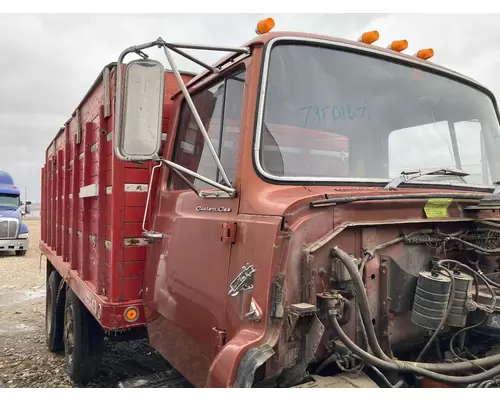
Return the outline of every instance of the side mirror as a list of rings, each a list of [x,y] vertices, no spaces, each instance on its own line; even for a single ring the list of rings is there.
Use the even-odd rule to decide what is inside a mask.
[[[117,148],[118,156],[129,161],[142,161],[156,158],[160,149],[161,142],[164,95],[164,87],[165,73],[163,65],[159,61],[144,59],[131,61],[125,68],[123,87],[123,106],[121,112],[116,113],[115,127],[119,127],[117,133]]]
[[[25,210],[25,214],[30,214],[31,210],[31,206],[32,202],[30,201],[26,201]]]

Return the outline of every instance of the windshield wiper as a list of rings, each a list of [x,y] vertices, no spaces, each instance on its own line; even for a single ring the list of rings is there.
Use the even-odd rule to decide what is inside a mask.
[[[470,174],[462,170],[449,168],[441,168],[437,169],[426,169],[415,171],[401,172],[401,174],[394,178],[385,186],[384,190],[395,190],[400,184],[423,176],[432,175],[446,175],[462,177],[469,176]]]

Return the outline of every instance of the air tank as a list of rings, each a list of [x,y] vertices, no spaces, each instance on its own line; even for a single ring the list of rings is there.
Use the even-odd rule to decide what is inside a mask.
[[[468,294],[472,286],[473,282],[473,277],[467,274],[460,272],[456,272],[458,273],[454,273],[454,280],[455,286],[453,304],[449,315],[447,321],[447,325],[455,327],[464,327],[466,323],[467,315],[467,310],[465,306]]]
[[[413,323],[423,328],[430,330],[437,330],[438,326],[445,315],[449,300],[451,285],[451,277],[435,271],[421,271],[418,278],[411,319]]]

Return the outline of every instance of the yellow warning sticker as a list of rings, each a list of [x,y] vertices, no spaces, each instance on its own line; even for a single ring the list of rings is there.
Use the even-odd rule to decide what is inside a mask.
[[[448,208],[453,200],[452,198],[430,198],[426,203],[424,207],[424,211],[427,218],[448,218]]]

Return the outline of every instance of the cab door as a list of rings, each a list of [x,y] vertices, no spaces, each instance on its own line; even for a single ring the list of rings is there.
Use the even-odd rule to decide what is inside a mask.
[[[182,177],[171,169],[164,169],[161,175],[165,180],[156,197],[151,229],[163,235],[151,244],[145,273],[144,286],[145,305],[150,312],[147,325],[150,342],[168,361],[196,386],[204,386],[211,364],[224,341],[225,311],[228,295],[227,278],[232,244],[235,232],[234,223],[239,209],[239,198],[212,198],[200,197],[189,185],[199,190],[218,192],[214,187],[188,175]],[[193,95],[192,98],[230,181],[237,181],[238,150],[241,133],[241,112],[244,93],[245,71],[239,70]],[[176,163],[216,182],[222,182],[220,173],[189,107],[183,101],[171,160]]]

